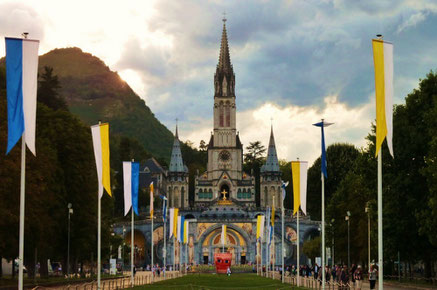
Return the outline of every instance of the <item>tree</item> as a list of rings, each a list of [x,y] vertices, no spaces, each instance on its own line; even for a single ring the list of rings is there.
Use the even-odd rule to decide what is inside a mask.
[[[319,236],[312,239],[308,240],[303,243],[303,253],[314,262],[316,257],[321,256],[321,237]]]
[[[68,107],[66,102],[64,98],[60,96],[58,92],[61,87],[60,86],[57,75],[53,75],[53,68],[45,66],[43,74],[39,78],[38,85],[37,98],[38,102],[40,102],[44,104],[50,108],[55,110],[59,110],[57,109],[68,111]]]
[[[328,176],[325,180],[325,200],[328,202],[340,183],[353,166],[355,161],[359,155],[359,152],[353,145],[344,143],[338,143],[329,146],[326,151],[327,165],[327,172]],[[307,206],[309,215],[316,220],[321,220],[321,161],[319,157],[309,169],[308,172],[308,183]]]
[[[250,142],[248,147],[246,147],[247,153],[244,154],[244,159],[243,170],[251,174],[253,173],[255,177],[255,191],[256,203],[258,207],[260,204],[260,169],[263,164],[265,160],[264,155],[267,149],[262,145],[260,141],[256,141],[254,142]]]

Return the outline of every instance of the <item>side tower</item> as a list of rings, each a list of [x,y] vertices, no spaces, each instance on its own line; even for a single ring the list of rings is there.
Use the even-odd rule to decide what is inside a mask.
[[[175,137],[171,157],[170,165],[167,178],[167,190],[169,202],[169,207],[174,207],[183,209],[187,209],[189,206],[189,200],[188,193],[189,195],[188,182],[188,168],[184,165],[180,146],[180,142],[178,136],[178,129],[176,125]]]
[[[280,209],[281,205],[282,196],[281,189],[281,177],[282,173],[280,172],[273,131],[273,127],[271,127],[271,133],[269,142],[268,153],[267,157],[266,162],[261,168],[260,189],[260,201],[261,207],[271,207],[273,204],[273,197],[275,200],[275,207]]]

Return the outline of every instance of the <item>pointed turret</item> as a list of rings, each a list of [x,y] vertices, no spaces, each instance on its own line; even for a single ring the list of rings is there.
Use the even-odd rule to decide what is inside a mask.
[[[172,150],[171,158],[169,170],[171,172],[186,172],[186,168],[184,165],[180,146],[180,142],[178,136],[178,128],[176,124],[175,137]]]
[[[233,67],[231,63],[230,56],[228,40],[227,36],[226,23],[226,18],[223,18],[223,28],[221,42],[219,57],[219,60],[217,65],[216,72],[214,77],[215,97],[235,97],[235,91],[234,93],[235,85],[235,76],[233,71]]]
[[[222,34],[220,51],[219,58],[219,62],[217,66],[219,70],[223,71],[232,69],[232,67],[230,59],[229,47],[228,43],[226,27],[226,20],[224,17],[223,22],[223,29]]]
[[[273,125],[271,128],[271,133],[269,143],[267,158],[265,165],[262,166],[261,171],[264,172],[279,172],[279,164],[276,150],[274,137],[273,130]]]

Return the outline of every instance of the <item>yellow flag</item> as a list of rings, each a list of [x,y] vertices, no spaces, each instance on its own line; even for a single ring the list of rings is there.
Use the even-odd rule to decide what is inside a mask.
[[[265,217],[262,215],[258,215],[257,218],[257,226],[256,239],[257,239],[261,238],[262,240],[264,228],[264,223]]]
[[[174,209],[174,213],[173,230],[173,234],[176,238],[178,236],[177,233],[178,229],[177,226],[177,222],[179,211],[179,209],[177,208]]]
[[[153,217],[154,209],[153,205],[154,201],[154,191],[153,180],[150,184],[150,216]]]
[[[103,186],[107,193],[111,196],[112,196],[111,188],[110,183],[110,160],[109,139],[109,125],[110,124],[106,123],[100,125],[101,138],[102,154],[102,180]]]
[[[101,198],[105,189],[110,196],[112,196],[110,182],[110,176],[109,137],[109,124],[105,123],[91,126],[94,153],[95,157],[97,174],[98,184],[98,197]]]
[[[393,88],[393,45],[378,39],[374,39],[372,42],[374,61],[375,79],[376,109],[376,146],[375,155],[378,156],[380,148],[385,138],[387,138],[387,143],[391,155],[393,156],[392,139],[392,132]]]
[[[271,218],[271,225],[274,226],[275,218],[275,208],[273,205],[272,209]]]
[[[298,212],[300,204],[300,162],[298,161],[293,161],[291,162],[292,172],[293,188],[294,204],[293,214],[295,214]]]

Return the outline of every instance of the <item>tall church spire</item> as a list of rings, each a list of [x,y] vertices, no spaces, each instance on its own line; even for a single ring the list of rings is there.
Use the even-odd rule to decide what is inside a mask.
[[[214,79],[215,97],[220,97],[229,98],[235,97],[235,76],[233,71],[233,67],[231,63],[230,56],[226,25],[227,20],[224,16],[223,21],[223,27],[221,41],[220,49],[219,58]]]
[[[176,124],[175,136],[172,151],[169,170],[171,172],[184,172],[187,170],[186,169],[183,162],[181,150],[180,146],[180,142],[178,136],[178,128]]]
[[[279,164],[276,149],[273,131],[273,126],[271,126],[271,131],[269,143],[267,158],[265,165],[263,166],[262,167],[261,171],[264,172],[279,172]]]
[[[226,22],[227,20],[224,16],[223,21],[223,27],[220,50],[218,68],[222,71],[232,69],[230,58],[229,47],[228,43],[226,27]]]

